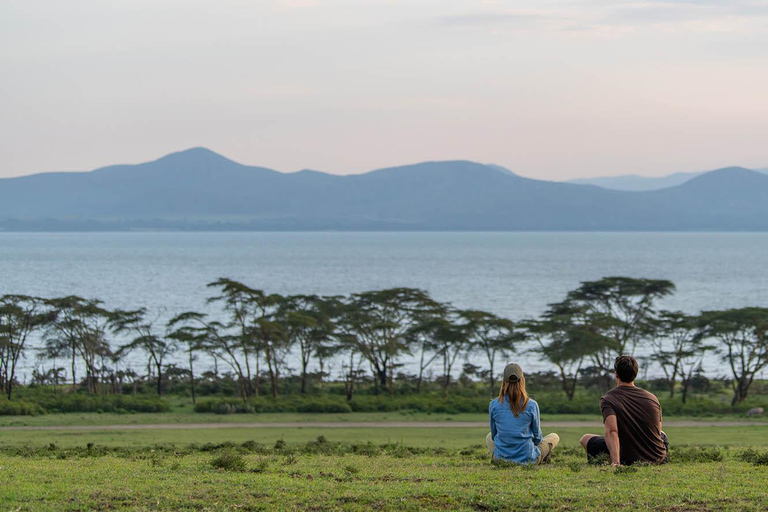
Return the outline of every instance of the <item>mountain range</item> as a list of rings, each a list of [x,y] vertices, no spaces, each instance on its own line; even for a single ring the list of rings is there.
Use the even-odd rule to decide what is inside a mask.
[[[500,166],[463,161],[427,162],[373,171],[358,175],[341,176],[312,171],[281,173],[267,168],[244,166],[204,148],[192,148],[144,164],[111,166],[84,173],[51,173],[0,179],[0,230],[123,230],[146,229],[183,230],[460,230],[607,231],[768,231],[768,175],[736,166],[699,174],[680,184],[663,189],[644,191],[612,190],[594,185],[545,181],[522,177]]]
[[[586,178],[581,178],[569,180],[570,183],[594,185],[614,190],[635,191],[645,191],[662,189],[682,184],[692,179],[706,173],[704,172],[680,172],[661,177],[649,177],[633,174],[606,177]],[[768,168],[764,169],[752,169],[758,172],[768,175]]]

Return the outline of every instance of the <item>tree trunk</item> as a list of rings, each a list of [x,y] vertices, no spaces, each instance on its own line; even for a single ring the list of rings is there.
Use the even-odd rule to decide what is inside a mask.
[[[271,351],[267,350],[266,355],[270,380],[272,394],[273,398],[277,398],[278,394],[277,381],[277,365],[276,361],[273,361],[273,357]]]
[[[260,395],[260,361],[259,352],[257,352],[256,357],[256,364],[255,383],[254,390],[255,396],[257,399]]]
[[[345,391],[346,397],[348,401],[352,399],[354,390],[354,352],[350,352],[350,363],[348,372],[348,376],[345,380]]]
[[[162,372],[161,365],[157,364],[157,392],[158,396],[162,396]]]
[[[489,377],[490,387],[490,396],[493,397],[495,388],[494,367],[494,357],[489,357],[490,373]]]
[[[303,361],[302,359],[302,365],[301,384],[300,393],[305,395],[306,391],[307,371],[308,362]]]
[[[424,350],[422,349],[421,353],[419,366],[420,370],[418,375],[416,388],[417,394],[420,394],[423,377],[424,363]]]
[[[573,400],[573,389],[575,386],[575,381],[573,386],[569,383],[569,379],[565,371],[564,367],[559,365],[560,373],[561,386],[568,400],[571,401]]]
[[[378,396],[382,388],[386,390],[387,384],[387,374],[386,367],[383,369],[376,367],[375,372],[376,372],[375,385],[375,394]]]
[[[72,352],[71,364],[72,378],[72,383],[74,389],[77,385],[76,380],[76,354],[74,344],[73,344],[71,348]]]
[[[193,359],[192,352],[190,349],[189,354],[189,367],[190,373],[191,393],[191,397],[194,406],[196,404],[195,383],[193,368]]]
[[[734,396],[732,402],[732,406],[742,402],[747,398],[748,392],[748,383],[745,376],[743,376],[737,380],[734,389]]]

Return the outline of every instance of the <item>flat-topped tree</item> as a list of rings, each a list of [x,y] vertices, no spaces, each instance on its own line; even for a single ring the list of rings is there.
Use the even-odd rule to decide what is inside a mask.
[[[324,348],[332,341],[334,334],[334,325],[331,320],[332,306],[323,298],[313,295],[298,295],[286,297],[280,302],[276,315],[278,320],[283,326],[287,346],[298,346],[301,364],[301,394],[306,393],[307,381],[307,370],[312,357],[325,354]]]
[[[392,392],[392,368],[401,355],[409,352],[408,341],[408,333],[424,315],[426,311],[435,307],[436,303],[425,291],[409,288],[395,288],[384,290],[366,292],[352,295],[339,301],[336,322],[340,336],[367,360],[375,377],[376,389],[387,388]]]
[[[719,342],[718,350],[729,367],[733,376],[732,386],[734,393],[732,405],[745,401],[756,374],[768,365],[768,308],[748,307],[721,311],[707,311],[702,313],[701,320],[706,336],[713,338]]]
[[[672,281],[624,277],[606,277],[596,281],[582,282],[579,288],[569,292],[564,303],[572,307],[581,307],[600,322],[602,334],[616,342],[594,354],[592,358],[600,369],[608,373],[612,372],[614,357],[624,354],[633,354],[637,345],[643,337],[652,334],[654,326],[650,321],[657,300],[675,292],[675,286]]]
[[[617,350],[616,341],[602,334],[603,326],[601,326],[602,315],[593,315],[586,306],[575,306],[570,302],[551,304],[540,320],[524,320],[520,325],[539,346],[534,350],[557,367],[562,388],[569,401],[573,400],[580,372],[585,361],[604,350]]]
[[[212,338],[218,344],[228,363],[236,370],[244,388],[243,397],[259,394],[259,375],[260,361],[262,353],[268,366],[272,395],[277,397],[279,374],[288,350],[282,325],[275,320],[282,297],[276,294],[268,294],[261,290],[252,288],[240,282],[225,278],[221,278],[207,285],[219,289],[219,295],[208,298],[208,303],[220,304],[229,318],[227,322],[218,325]],[[255,360],[255,388],[253,383],[250,363],[252,355]]]
[[[0,300],[0,392],[4,392],[8,399],[12,398],[13,387],[16,380],[16,370],[19,362],[28,348],[29,339],[38,331],[51,323],[55,316],[45,304],[42,299],[23,295],[4,295]]]
[[[654,327],[651,331],[650,342],[653,352],[651,356],[651,360],[658,363],[664,373],[669,390],[669,396],[673,398],[678,376],[682,381],[683,386],[682,401],[685,403],[693,374],[700,366],[707,351],[714,349],[714,346],[706,344],[700,317],[685,314],[678,311],[661,311],[650,320]]]
[[[209,329],[204,320],[206,315],[196,312],[184,312],[174,317],[167,322],[166,327],[168,334],[168,338],[175,340],[183,349],[187,356],[188,362],[188,369],[190,380],[192,402],[196,405],[196,385],[194,369],[194,364],[197,352],[204,351],[211,346]]]
[[[512,321],[488,312],[475,310],[462,310],[457,313],[462,324],[464,332],[467,338],[468,351],[479,350],[485,355],[489,365],[489,384],[491,397],[496,392],[495,385],[495,365],[498,357],[503,357],[515,352],[518,344],[526,340],[526,334],[521,330],[517,330],[515,325]]]
[[[446,357],[446,346],[435,336],[435,332],[446,320],[451,313],[449,306],[435,302],[433,307],[426,308],[421,312],[413,326],[405,335],[411,355],[418,351],[419,369],[416,381],[416,390],[419,394],[422,388],[424,372],[439,356]]]
[[[225,361],[236,371],[243,393],[244,399],[253,394],[258,395],[259,346],[256,340],[253,322],[255,318],[259,316],[257,302],[259,298],[265,295],[263,291],[251,288],[239,282],[224,277],[208,284],[208,288],[219,288],[219,294],[208,298],[206,302],[220,305],[229,318],[225,323],[214,326],[224,328],[212,330],[213,337],[224,356]],[[253,386],[251,368],[251,355],[256,357],[256,387]],[[213,327],[214,323],[208,323],[209,327]]]
[[[456,311],[446,304],[439,304],[420,319],[409,334],[409,338],[421,351],[419,376],[416,389],[420,388],[423,370],[431,363],[439,358],[442,363],[442,391],[444,398],[451,381],[451,372],[459,356],[469,349],[469,338],[466,325]],[[425,354],[431,353],[431,357],[425,360]]]
[[[78,356],[82,359],[86,370],[86,386],[89,393],[96,393],[98,389],[98,380],[99,370],[97,364],[99,358],[111,355],[112,351],[106,336],[114,318],[112,312],[103,307],[101,300],[91,299],[85,299],[76,295],[46,300],[46,304],[55,315],[55,319],[46,326],[45,337],[46,343],[52,351],[58,347],[67,352],[71,357],[71,369],[73,386],[77,386],[76,371],[76,360]]]
[[[120,346],[115,355],[121,356],[127,353],[138,350],[145,352],[149,359],[150,364],[154,365],[157,373],[156,389],[158,396],[162,396],[163,384],[163,367],[165,358],[177,349],[175,339],[167,336],[168,332],[163,335],[156,333],[156,325],[159,315],[154,318],[150,318],[146,309],[142,308],[134,311],[117,311],[113,312],[112,328],[115,333],[129,335],[131,339],[126,343]]]

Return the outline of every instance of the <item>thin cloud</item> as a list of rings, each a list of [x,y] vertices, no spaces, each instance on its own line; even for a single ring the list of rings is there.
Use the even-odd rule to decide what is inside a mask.
[[[505,12],[476,13],[462,15],[444,16],[439,19],[440,24],[447,26],[463,26],[467,27],[476,26],[482,26],[504,24],[525,24],[550,19],[551,14],[545,11],[509,11]]]
[[[678,27],[681,31],[706,32],[716,32],[757,29],[763,28],[768,20],[768,1],[733,1],[711,0],[706,1],[674,0],[661,0],[642,2],[604,2],[584,4],[571,4],[566,10],[555,6],[545,9],[494,10],[438,17],[438,24],[447,27],[488,28],[502,28],[513,31],[528,30],[543,30],[551,32],[586,32],[615,33],[630,32],[634,29],[657,29],[667,31]]]

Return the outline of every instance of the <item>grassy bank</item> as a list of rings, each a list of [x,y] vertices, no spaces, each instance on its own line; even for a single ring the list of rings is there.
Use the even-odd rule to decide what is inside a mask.
[[[102,453],[98,448],[68,452],[59,448],[24,455],[0,452],[0,504],[13,510],[150,509],[200,510],[233,509],[258,510],[281,509],[375,509],[396,510],[453,509],[476,510],[546,509],[574,510],[589,509],[762,510],[768,500],[768,477],[764,467],[744,459],[744,449],[713,449],[679,448],[670,454],[674,461],[666,465],[613,469],[607,466],[587,465],[581,450],[571,447],[557,450],[550,465],[532,468],[490,465],[485,447],[477,445],[459,450],[418,450],[395,446],[377,447],[372,445],[333,447],[329,440],[296,447],[266,448],[252,444],[215,449],[145,450]]]

